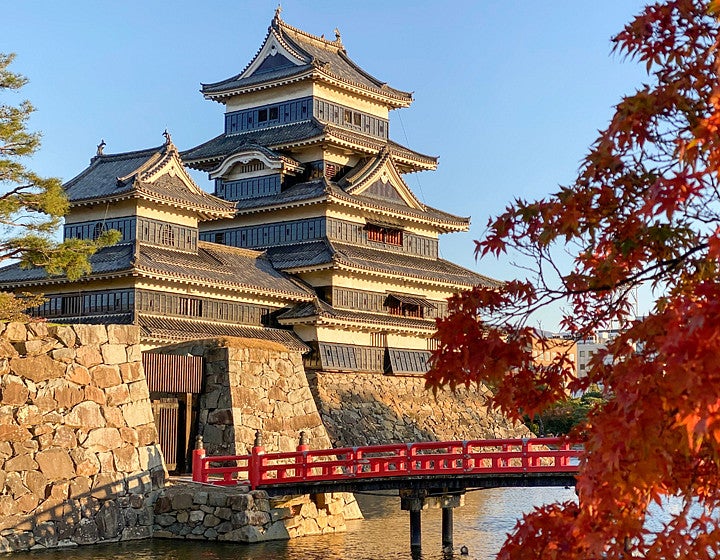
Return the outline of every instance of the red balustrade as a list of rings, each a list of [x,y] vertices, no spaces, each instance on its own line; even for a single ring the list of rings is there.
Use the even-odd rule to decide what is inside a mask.
[[[565,438],[535,438],[531,439],[498,439],[444,442],[427,442],[318,450],[308,450],[306,445],[301,445],[295,452],[265,453],[261,445],[254,446],[251,454],[242,456],[205,456],[205,449],[195,449],[193,457],[193,481],[220,485],[248,484],[252,489],[265,486],[304,482],[346,480],[354,479],[459,474],[567,473],[577,473],[581,449],[573,448],[574,442]]]

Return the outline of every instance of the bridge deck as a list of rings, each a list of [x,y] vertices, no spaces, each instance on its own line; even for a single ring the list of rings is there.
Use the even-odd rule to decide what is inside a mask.
[[[257,444],[250,455],[205,457],[203,449],[196,450],[193,460],[193,480],[227,486],[244,485],[265,490],[271,495],[382,490],[429,490],[446,493],[471,488],[554,486],[574,486],[581,449],[573,448],[573,442],[564,438],[534,438],[411,443],[319,450],[309,450],[301,444],[295,452],[267,453]]]

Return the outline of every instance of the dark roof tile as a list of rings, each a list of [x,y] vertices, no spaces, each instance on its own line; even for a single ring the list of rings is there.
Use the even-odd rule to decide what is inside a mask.
[[[291,331],[274,328],[247,326],[216,321],[211,322],[192,319],[169,318],[140,314],[138,318],[138,322],[145,337],[165,341],[190,340],[229,336],[234,337],[258,339],[276,342],[283,344],[290,349],[305,353],[310,348]]]
[[[176,148],[170,143],[156,148],[126,153],[95,156],[85,170],[64,185],[67,197],[71,204],[76,203],[103,201],[117,197],[143,195],[172,204],[177,204],[215,215],[229,215],[232,211],[232,204],[207,193],[195,185],[191,188],[180,178],[174,175],[162,174],[156,178],[146,177],[145,172],[156,171],[173,158],[179,158]]]
[[[264,42],[264,45],[272,34],[303,60],[299,64],[284,60],[273,68],[264,68],[247,77],[241,77],[244,72],[261,52],[262,48],[250,64],[236,76],[212,84],[203,84],[202,91],[209,97],[221,93],[301,74],[316,68],[323,72],[348,84],[361,87],[400,100],[399,105],[408,105],[412,99],[413,94],[392,88],[365,71],[349,58],[341,40],[331,41],[310,34],[287,24],[278,17],[274,17]]]
[[[267,252],[269,258],[276,268],[287,270],[326,265],[337,263],[356,268],[383,273],[450,283],[471,287],[476,285],[491,286],[499,286],[500,282],[442,259],[432,259],[401,253],[379,250],[367,247],[327,240],[269,248]]]

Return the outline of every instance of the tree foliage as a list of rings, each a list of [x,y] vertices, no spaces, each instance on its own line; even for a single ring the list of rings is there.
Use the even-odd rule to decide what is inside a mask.
[[[44,178],[31,171],[23,162],[38,150],[40,145],[40,133],[27,131],[28,120],[35,109],[28,100],[13,104],[0,104],[0,262],[10,259],[18,259],[23,267],[39,266],[44,268],[51,274],[65,274],[73,280],[90,271],[88,259],[99,247],[117,242],[117,232],[107,232],[95,242],[73,239],[60,243],[53,238],[62,218],[68,210],[68,203],[60,180],[56,178]],[[26,78],[8,69],[15,55],[0,53],[0,93],[4,96],[11,95],[27,82]]]
[[[645,64],[649,82],[619,102],[607,128],[602,130],[583,162],[575,183],[540,201],[515,200],[504,213],[490,221],[487,235],[476,243],[476,255],[503,255],[515,250],[531,260],[537,276],[525,281],[511,281],[498,290],[478,288],[451,299],[450,316],[438,322],[439,349],[434,354],[427,382],[430,387],[484,382],[496,387],[491,404],[515,419],[538,414],[564,398],[565,390],[583,391],[596,382],[604,388],[607,401],[593,411],[579,434],[585,439],[585,452],[577,485],[578,501],[545,506],[524,517],[503,548],[498,558],[523,559],[716,558],[720,552],[720,323],[720,92],[718,76],[718,0],[667,0],[649,5],[614,38],[614,51]],[[620,325],[623,333],[594,356],[586,377],[577,377],[567,356],[560,355],[549,365],[536,365],[532,358],[531,314],[540,307],[564,299],[568,311],[562,326],[579,339],[589,336],[597,329]],[[646,318],[633,319],[632,292],[641,284],[650,284],[660,295]],[[567,267],[557,258],[558,250],[570,251],[575,260]]]
[[[568,397],[551,405],[532,418],[526,415],[523,420],[525,424],[531,431],[539,436],[562,436],[570,434],[574,428],[585,423],[590,412],[603,404],[605,399],[603,393],[597,390],[591,390],[578,397]]]

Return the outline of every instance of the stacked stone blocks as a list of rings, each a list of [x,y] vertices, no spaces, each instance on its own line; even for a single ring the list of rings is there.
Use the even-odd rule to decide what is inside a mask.
[[[138,327],[111,325],[52,326],[40,322],[28,324],[12,323],[0,325],[0,551],[55,547],[151,537],[154,499],[166,476],[163,459],[159,448],[141,358]]]
[[[225,541],[249,543],[339,532],[346,530],[345,520],[361,517],[353,496],[342,493],[282,497],[269,499],[266,493],[258,490],[252,491],[247,487],[224,488],[198,484],[181,484],[168,487],[155,504],[155,518],[154,537]]]

